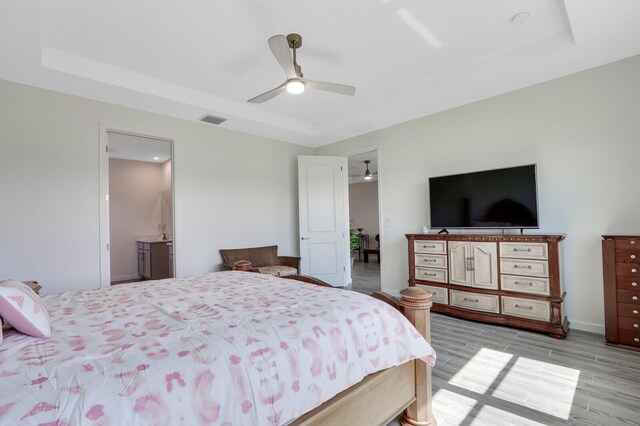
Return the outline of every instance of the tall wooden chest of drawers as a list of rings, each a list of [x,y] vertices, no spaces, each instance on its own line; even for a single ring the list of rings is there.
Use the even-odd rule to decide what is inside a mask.
[[[515,235],[459,234],[442,235],[430,234],[407,234],[409,254],[409,285],[422,287],[432,292],[433,306],[431,310],[468,319],[512,326],[544,332],[556,338],[564,338],[569,325],[563,311],[563,304],[565,295],[562,278],[561,245],[565,235]]]
[[[602,243],[603,256],[605,318],[605,338],[607,344],[640,350],[640,236],[604,235]]]

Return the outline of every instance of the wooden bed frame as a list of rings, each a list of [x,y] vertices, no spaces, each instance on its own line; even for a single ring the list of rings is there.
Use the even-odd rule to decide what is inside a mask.
[[[400,421],[403,426],[436,426],[436,421],[432,414],[432,400],[431,367],[423,360],[415,360],[384,370],[366,377],[359,383],[345,390],[295,421],[290,426],[329,425],[385,425],[404,411]],[[431,293],[421,288],[409,287],[400,292],[401,297],[399,302],[393,297],[383,292],[374,292],[372,296],[389,304],[403,313],[406,317],[426,339],[430,342],[430,309],[432,305]],[[312,284],[332,287],[328,284],[312,277],[297,275],[282,277]]]

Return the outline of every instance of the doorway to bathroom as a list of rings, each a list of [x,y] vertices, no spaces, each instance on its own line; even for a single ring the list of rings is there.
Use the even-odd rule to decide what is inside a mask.
[[[162,279],[174,276],[174,246],[172,141],[165,139],[113,130],[105,130],[106,143],[105,152],[108,156],[106,168],[107,179],[101,171],[101,181],[107,185],[105,198],[106,204],[102,214],[106,216],[108,232],[106,244],[108,263],[108,280],[103,273],[101,286],[135,282],[150,279]]]

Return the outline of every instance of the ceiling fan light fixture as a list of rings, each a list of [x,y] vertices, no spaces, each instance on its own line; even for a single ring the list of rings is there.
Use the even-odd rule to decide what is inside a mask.
[[[293,79],[289,81],[288,80],[286,87],[287,92],[291,94],[299,94],[303,93],[305,89],[305,85],[304,84],[301,80]]]
[[[370,180],[372,179],[372,175],[369,169],[369,166],[370,160],[365,160],[366,168],[366,170],[364,175],[364,179],[366,180]]]

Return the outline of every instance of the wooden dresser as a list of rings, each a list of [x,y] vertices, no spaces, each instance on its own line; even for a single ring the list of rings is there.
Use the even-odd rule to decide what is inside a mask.
[[[565,338],[569,323],[563,313],[564,294],[561,269],[561,243],[566,235],[515,235],[457,234],[440,235],[432,234],[407,234],[409,255],[409,285],[426,288],[433,293],[433,311],[440,312],[468,319],[513,326],[544,332],[555,338]]]
[[[605,338],[607,344],[633,349],[640,350],[640,236],[604,235],[602,240],[604,285],[605,319]]]

